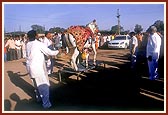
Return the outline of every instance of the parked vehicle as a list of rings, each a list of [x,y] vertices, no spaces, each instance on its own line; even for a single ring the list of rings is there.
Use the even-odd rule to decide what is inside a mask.
[[[125,49],[129,47],[130,37],[129,35],[119,35],[115,36],[115,38],[113,40],[109,41],[108,46],[108,48],[124,48]]]

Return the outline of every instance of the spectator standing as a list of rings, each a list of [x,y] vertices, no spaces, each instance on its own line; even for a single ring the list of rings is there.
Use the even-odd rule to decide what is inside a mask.
[[[22,53],[22,57],[25,58],[26,58],[26,46],[25,48],[26,43],[26,39],[24,35],[22,35],[21,45]]]
[[[51,107],[52,106],[50,101],[49,98],[49,87],[50,85],[48,77],[46,68],[45,59],[44,55],[50,56],[48,55],[56,56],[59,52],[58,50],[54,51],[53,51],[48,48],[42,43],[36,39],[37,35],[36,31],[32,30],[27,33],[29,41],[26,45],[26,53],[27,57],[26,66],[32,80],[34,84],[36,91],[36,95],[37,99],[41,98],[42,100],[42,106],[46,109]]]
[[[130,42],[130,46],[131,60],[131,68],[134,69],[135,69],[136,61],[138,50],[138,41],[136,37],[135,38],[135,34],[136,33],[132,32],[130,34],[131,39]]]
[[[140,33],[140,32],[136,34],[136,37],[138,41],[138,48],[137,57],[137,61],[140,65],[140,63],[146,60],[146,48],[145,49],[146,45],[146,44],[143,43],[145,42],[143,38],[144,38],[143,35],[143,33]],[[146,39],[146,38],[145,37],[145,39]],[[145,60],[144,60],[144,59],[145,59]]]
[[[10,61],[15,60],[16,60],[16,53],[15,46],[15,42],[12,36],[10,36],[10,39],[6,42],[5,47],[7,48],[8,46],[9,54],[9,59]]]
[[[58,50],[61,46],[60,41],[61,38],[60,37],[57,32],[56,34],[55,32],[55,36],[53,38],[54,48]]]
[[[158,62],[158,70],[159,78],[164,77],[164,73],[165,69],[164,71],[164,65],[163,67],[164,63],[164,42],[165,44],[164,39],[165,39],[164,36],[164,32],[160,32],[161,40],[161,45],[160,52],[160,56]]]
[[[7,49],[4,45],[4,62],[8,61],[7,60]],[[5,45],[7,41],[7,38],[5,38],[4,41]]]
[[[104,43],[102,35],[100,33],[99,42],[99,47],[101,48],[102,47]]]
[[[16,51],[17,59],[21,59],[21,41],[19,35],[16,35],[15,38],[15,45]]]
[[[115,37],[115,34],[112,34],[111,40],[112,38],[112,41]]]
[[[54,50],[52,39],[52,36],[50,32],[48,30],[47,32],[46,30],[45,35],[43,42],[45,45],[47,47],[52,50]],[[53,70],[54,62],[54,58],[51,57],[53,56],[49,56],[46,60],[47,69],[48,75],[52,74]]]
[[[141,50],[142,46],[143,34],[139,32],[139,33],[136,34],[136,37],[138,41],[138,48],[139,50],[137,51]]]
[[[148,39],[146,55],[148,60],[149,76],[150,80],[158,79],[159,75],[158,77],[158,61],[160,53],[161,42],[161,38],[157,33],[157,28],[155,26],[151,26],[150,31],[150,35]]]

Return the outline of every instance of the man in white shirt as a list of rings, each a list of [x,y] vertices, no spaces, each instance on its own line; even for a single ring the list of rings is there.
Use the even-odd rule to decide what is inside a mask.
[[[130,34],[131,39],[130,42],[130,46],[131,60],[131,68],[135,69],[133,68],[135,68],[137,55],[138,49],[138,41],[136,37],[135,38],[135,34],[136,33],[132,32]]]
[[[45,59],[44,55],[50,56],[48,55],[54,56],[58,54],[59,52],[58,50],[54,51],[53,51],[48,48],[42,43],[40,41],[36,40],[37,35],[36,31],[32,30],[27,33],[27,34],[29,42],[26,45],[26,53],[27,57],[26,66],[32,80],[34,84],[36,91],[37,91],[36,94],[37,99],[41,98],[42,100],[42,106],[47,109],[48,108],[50,108],[52,106],[49,99],[49,87],[50,85],[46,68]]]
[[[45,35],[43,42],[45,45],[47,47],[52,50],[53,50],[54,46],[53,48],[53,44],[51,38],[52,40],[52,36],[50,32],[48,30],[47,32],[46,30]],[[47,69],[48,75],[52,74],[53,70],[54,62],[54,60],[51,56],[47,58],[46,61]]]
[[[22,35],[22,36],[21,40],[22,38],[21,43],[22,56],[24,58],[26,58],[26,47],[25,47],[27,40],[25,36],[26,35]]]
[[[21,59],[21,41],[18,34],[17,36],[16,34],[15,39],[15,45],[17,57],[17,59]]]
[[[146,54],[148,61],[149,75],[150,77],[149,76],[150,80],[158,79],[156,78],[160,77],[158,75],[158,61],[160,53],[161,42],[161,38],[157,33],[157,28],[155,26],[151,26],[150,31],[150,35],[148,39],[147,47],[146,51],[147,49],[146,53],[148,54]]]

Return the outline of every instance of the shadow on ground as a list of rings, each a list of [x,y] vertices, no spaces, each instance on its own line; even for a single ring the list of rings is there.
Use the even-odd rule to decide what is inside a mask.
[[[69,75],[65,75],[63,76],[67,78],[63,80],[65,84],[63,84],[59,87],[55,88],[53,85],[51,88],[51,99],[54,106],[53,110],[68,111],[163,111],[164,107],[164,102],[160,101],[144,96],[140,94],[140,88],[144,82],[139,76],[135,75],[136,73],[133,71],[131,71],[127,64],[123,66],[120,66],[120,69],[106,69],[100,68],[99,67],[98,72],[86,73],[86,77],[82,77],[82,80],[78,81],[74,80],[74,81],[69,82],[68,76],[71,76]],[[149,81],[144,83],[151,85]],[[162,84],[161,86],[156,89],[158,90],[163,86]],[[155,84],[152,85],[155,86]]]
[[[50,98],[53,106],[49,111],[164,111],[164,102],[145,96],[140,94],[140,87],[146,88],[150,88],[154,90],[158,90],[163,89],[163,83],[160,84],[156,86],[157,83],[154,81],[144,80],[134,71],[130,69],[129,63],[124,63],[126,64],[118,65],[119,69],[113,68],[107,68],[99,67],[94,71],[85,73],[85,77],[81,77],[81,80],[78,81],[74,79],[70,79],[71,74],[63,74],[63,81],[57,84],[51,81],[50,94]],[[22,111],[43,111],[40,103],[35,102],[33,91],[33,87],[24,80],[18,73],[13,73],[12,71],[8,71],[8,75],[13,84],[20,88],[33,98],[29,100],[22,99],[16,94],[11,94],[10,98],[14,101],[16,101],[16,105],[15,110]],[[10,110],[11,104],[9,100],[5,100],[5,110]],[[58,76],[52,76],[55,78]]]

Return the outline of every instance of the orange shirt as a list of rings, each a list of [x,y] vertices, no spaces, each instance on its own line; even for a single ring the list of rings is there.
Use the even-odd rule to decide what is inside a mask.
[[[4,47],[4,53],[7,53],[7,49],[8,48]]]

